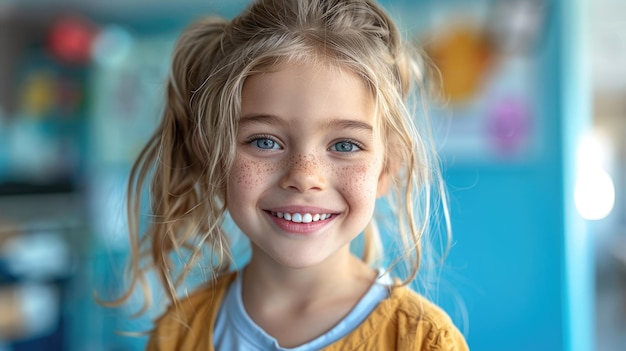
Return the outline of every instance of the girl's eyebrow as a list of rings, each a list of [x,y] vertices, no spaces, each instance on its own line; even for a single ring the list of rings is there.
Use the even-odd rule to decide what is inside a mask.
[[[240,117],[239,122],[240,124],[245,123],[262,123],[272,125],[281,124],[285,124],[285,121],[279,117],[275,115],[267,114],[249,114]]]
[[[373,126],[365,122],[347,119],[333,119],[329,120],[327,126],[333,129],[352,129],[361,130],[369,132],[373,132]]]
[[[349,119],[342,119],[339,118],[335,119],[330,119],[321,126],[332,129],[351,129],[360,130],[368,132],[373,132],[373,128],[371,124],[365,122]],[[289,124],[285,120],[275,115],[269,114],[251,114],[249,115],[245,115],[240,118],[240,123],[261,123],[271,125],[282,125]]]

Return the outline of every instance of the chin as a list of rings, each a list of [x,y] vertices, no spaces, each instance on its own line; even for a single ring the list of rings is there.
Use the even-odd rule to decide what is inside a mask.
[[[324,262],[326,257],[313,257],[302,255],[295,257],[274,257],[274,260],[279,264],[284,267],[294,269],[304,269],[316,266]]]

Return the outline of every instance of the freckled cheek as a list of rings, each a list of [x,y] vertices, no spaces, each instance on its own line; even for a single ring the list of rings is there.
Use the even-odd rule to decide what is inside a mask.
[[[374,165],[362,164],[340,168],[336,171],[339,187],[342,191],[349,201],[374,201],[376,197],[378,179],[379,175]]]
[[[250,191],[266,183],[276,171],[276,165],[266,162],[251,159],[243,155],[238,154],[228,179],[229,189],[235,187],[240,190]]]

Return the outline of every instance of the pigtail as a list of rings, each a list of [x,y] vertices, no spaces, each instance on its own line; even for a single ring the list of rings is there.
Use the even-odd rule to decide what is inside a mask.
[[[449,214],[447,192],[442,175],[430,117],[429,102],[437,100],[440,96],[441,89],[439,71],[425,53],[407,42],[394,52],[395,63],[394,67],[399,95],[406,107],[404,113],[407,118],[394,127],[394,143],[400,143],[392,146],[395,150],[401,150],[399,156],[404,161],[390,200],[393,204],[398,217],[398,225],[405,250],[404,256],[398,259],[406,262],[407,275],[402,284],[408,284],[414,281],[420,271],[417,283],[423,292],[427,292],[432,282],[437,282],[442,263],[450,248],[452,234]],[[444,235],[439,235],[442,230]]]
[[[184,281],[191,268],[201,255],[202,248],[207,244],[212,248],[219,247],[221,252],[228,251],[228,244],[220,226],[224,212],[225,178],[213,179],[207,175],[207,169],[215,169],[206,164],[220,159],[212,153],[211,145],[206,145],[208,138],[216,131],[206,124],[205,114],[220,112],[194,100],[209,79],[213,78],[215,68],[221,60],[222,38],[227,24],[223,20],[208,18],[194,23],[182,34],[175,49],[167,91],[167,99],[162,123],[159,132],[158,155],[158,159],[153,159],[154,171],[151,189],[151,202],[154,219],[144,237],[150,262],[155,265],[156,271],[170,301],[177,305],[177,289]],[[212,275],[220,274],[228,264],[222,254],[217,260],[211,260],[209,270]],[[191,254],[182,267],[178,267],[172,260],[171,252],[182,258],[183,249],[191,250]],[[140,189],[135,189],[137,195]]]

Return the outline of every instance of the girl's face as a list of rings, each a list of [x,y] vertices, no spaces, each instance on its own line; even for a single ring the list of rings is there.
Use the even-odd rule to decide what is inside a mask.
[[[369,91],[357,75],[333,66],[300,63],[284,65],[276,72],[255,75],[247,78],[242,91],[242,111],[237,139],[236,159],[228,180],[227,205],[232,218],[251,241],[253,260],[268,260],[286,267],[297,268],[311,267],[331,258],[349,254],[349,242],[364,229],[372,217],[376,198],[386,190],[387,174],[383,172],[384,146],[375,128],[375,106]]]

